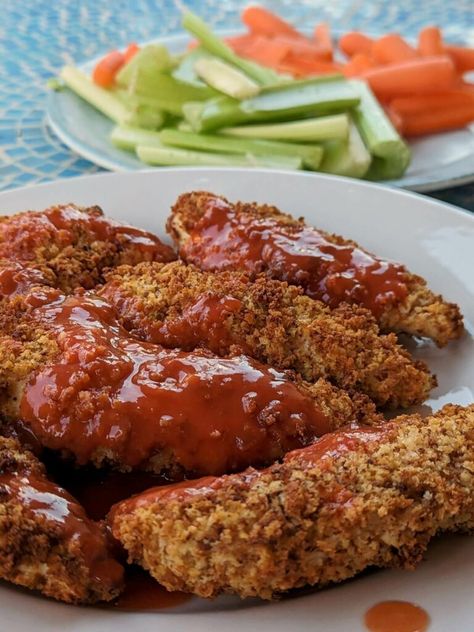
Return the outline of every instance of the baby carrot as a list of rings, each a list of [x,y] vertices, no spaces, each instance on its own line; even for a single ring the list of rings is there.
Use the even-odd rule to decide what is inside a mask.
[[[290,49],[289,43],[275,38],[271,39],[263,36],[252,36],[252,39],[240,46],[238,54],[266,66],[277,69],[278,65],[286,56]]]
[[[461,72],[465,72],[470,70],[474,70],[474,48],[466,48],[458,46],[446,46],[445,50],[452,58],[455,64],[457,69]]]
[[[140,49],[138,45],[137,44],[132,42],[128,46],[124,53],[124,58],[125,62],[127,62],[131,60]]]
[[[109,53],[96,64],[92,76],[94,83],[102,87],[109,88],[114,84],[116,74],[125,62],[125,56],[120,52],[115,50]]]
[[[450,130],[460,128],[474,120],[474,105],[462,105],[454,108],[431,110],[427,112],[414,114],[409,116],[403,117],[403,128],[405,136],[416,136]]]
[[[390,107],[402,117],[438,109],[447,109],[470,104],[474,107],[474,95],[460,90],[452,90],[444,93],[420,95],[413,95],[396,98],[390,101]]]
[[[332,57],[330,50],[328,59],[328,49],[319,44],[319,42],[303,39],[296,39],[285,36],[276,36],[269,41],[276,44],[280,44],[287,47],[289,53],[298,56],[305,56],[311,58],[323,59],[331,61]]]
[[[251,6],[244,9],[241,15],[242,20],[252,33],[269,37],[274,37],[278,35],[284,35],[295,38],[302,38],[303,36],[295,29],[291,25],[269,10],[260,6]]]
[[[253,40],[255,36],[251,33],[247,33],[242,35],[225,38],[225,42],[238,54],[241,54],[241,51],[245,50],[246,46],[248,46]]]
[[[349,57],[359,53],[370,54],[371,48],[374,40],[360,32],[353,31],[345,34],[339,39],[338,43],[339,47],[344,54]]]
[[[333,60],[333,48],[330,30],[328,23],[320,23],[315,27],[314,32],[314,38],[318,45],[320,52],[320,56],[323,57],[329,61]]]
[[[278,67],[281,72],[288,72],[298,77],[302,77],[314,75],[331,74],[337,73],[341,71],[340,65],[329,61],[319,59],[311,59],[300,56],[299,57],[288,54]]]
[[[418,41],[418,52],[423,56],[430,56],[443,54],[444,50],[441,32],[439,28],[435,26],[429,26],[422,29],[419,34]]]
[[[345,64],[342,70],[343,74],[347,77],[355,77],[360,76],[364,72],[372,68],[376,65],[373,60],[368,54],[362,53],[357,53]]]
[[[455,83],[456,75],[454,64],[448,56],[437,56],[409,60],[399,63],[368,70],[362,75],[368,82],[375,93],[383,98],[394,97],[413,93],[418,94],[441,92],[452,87]]]
[[[386,114],[395,128],[399,134],[403,135],[404,130],[403,123],[403,119],[401,115],[389,105],[385,105],[383,108]]]
[[[398,34],[393,33],[383,36],[374,42],[371,49],[371,53],[375,60],[382,64],[387,64],[396,63],[417,58],[417,52]]]

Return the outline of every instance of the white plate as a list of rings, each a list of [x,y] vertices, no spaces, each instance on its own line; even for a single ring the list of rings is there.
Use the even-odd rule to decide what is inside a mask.
[[[145,165],[136,158],[135,154],[115,148],[109,141],[109,136],[114,124],[82,99],[68,89],[58,92],[50,91],[47,100],[47,117],[50,127],[63,142],[77,153],[91,161],[107,169],[118,171],[143,169]],[[403,178],[386,182],[386,184],[421,192],[426,192],[464,184],[474,181],[474,124],[461,130],[427,136],[410,142],[412,153],[412,162]],[[186,34],[161,38],[158,42],[167,46],[172,53],[179,53],[186,49],[189,38]],[[79,66],[90,72],[98,60],[93,60]],[[235,34],[235,31],[220,31],[219,35]]]
[[[100,204],[108,215],[154,231],[164,237],[164,225],[170,206],[179,194],[194,189],[206,189],[226,195],[232,200],[242,199],[273,203],[283,210],[304,216],[316,225],[354,238],[370,250],[406,263],[411,270],[427,278],[432,288],[461,305],[469,333],[442,351],[426,344],[414,350],[418,356],[426,359],[439,378],[439,385],[423,410],[437,409],[446,402],[466,404],[474,401],[474,340],[472,335],[474,319],[474,250],[474,216],[434,200],[396,190],[347,179],[316,175],[266,171],[187,169],[164,169],[154,171],[81,177],[7,192],[0,194],[1,214],[28,209],[42,209],[54,203]],[[402,599],[417,602],[427,610],[432,618],[431,632],[472,632],[474,617],[472,594],[472,561],[474,557],[474,538],[458,536],[440,539],[430,547],[427,557],[416,572],[388,571],[377,572],[326,590],[274,603],[265,603],[254,600],[241,601],[232,597],[220,598],[212,602],[196,599],[174,610],[139,613],[127,613],[58,604],[6,584],[0,584],[1,629],[10,632],[50,632],[54,630],[70,630],[76,632],[157,632],[207,632],[211,629],[238,632],[242,630],[282,632],[307,630],[313,632],[362,632],[364,610],[380,600]]]

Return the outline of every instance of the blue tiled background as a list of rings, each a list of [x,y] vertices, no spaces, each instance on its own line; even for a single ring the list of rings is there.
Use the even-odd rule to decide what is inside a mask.
[[[45,124],[44,107],[47,81],[66,62],[80,62],[113,48],[124,46],[130,41],[139,41],[179,32],[181,7],[186,6],[195,11],[216,27],[230,28],[239,25],[238,13],[247,1],[231,0],[106,0],[3,0],[0,4],[0,189],[4,189],[100,171],[98,167],[74,154],[55,137]],[[424,24],[435,23],[442,26],[447,39],[474,43],[474,0],[457,0],[449,2],[442,0],[282,0],[262,2],[300,26],[326,20],[339,29],[355,28],[376,32],[396,30],[413,37]],[[474,211],[474,184],[435,193],[437,197]]]

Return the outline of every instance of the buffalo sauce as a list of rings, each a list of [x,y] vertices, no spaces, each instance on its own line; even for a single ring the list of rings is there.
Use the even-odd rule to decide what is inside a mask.
[[[185,480],[169,484],[152,487],[130,498],[126,498],[112,507],[109,513],[109,521],[112,526],[116,516],[132,513],[138,508],[143,507],[156,502],[169,501],[203,495],[217,491],[229,484],[236,483],[246,486],[250,485],[260,477],[265,474],[272,471],[272,466],[259,470],[250,468],[238,474],[218,476],[206,476],[192,480]],[[290,452],[283,457],[283,463],[288,464],[291,468],[301,466],[305,468],[334,458],[346,452],[353,451],[378,444],[393,425],[388,422],[382,426],[352,428],[348,426],[341,431],[329,433],[303,449],[297,449]],[[336,502],[345,502],[350,495],[339,486],[337,490],[337,498],[332,499]]]
[[[88,518],[83,508],[64,490],[46,479],[29,472],[24,473],[4,474],[0,475],[0,492],[3,497],[7,496],[20,504],[24,512],[32,514],[39,521],[59,525],[58,540],[71,541],[77,542],[79,549],[78,555],[89,570],[90,578],[108,588],[117,588],[121,586],[123,579],[123,567],[110,556],[109,549],[109,544],[104,532],[93,522]]]
[[[121,224],[103,216],[98,208],[87,212],[72,206],[58,206],[39,212],[28,212],[13,216],[0,224],[0,257],[25,261],[34,260],[38,249],[49,248],[53,245],[61,249],[74,245],[79,240],[88,242],[101,241],[114,243],[124,250],[128,250],[127,264],[147,260],[172,261],[175,257],[171,248],[163,243],[155,236],[147,231]]]
[[[171,317],[167,315],[165,319],[161,320],[153,314],[149,317],[139,297],[131,296],[118,284],[113,282],[105,284],[99,294],[111,302],[119,314],[126,329],[133,335],[143,340],[168,347],[178,347],[183,350],[191,350],[199,346],[203,346],[217,353],[221,352],[225,353],[234,342],[227,320],[242,309],[242,302],[237,298],[227,295],[222,296],[210,291],[202,293],[197,300],[186,305],[178,315]]]
[[[344,301],[364,305],[377,316],[387,307],[402,300],[407,296],[406,271],[402,265],[380,259],[347,242],[334,243],[316,229],[302,224],[286,224],[273,217],[260,217],[243,212],[237,214],[230,204],[219,198],[212,198],[207,203],[205,212],[190,231],[190,238],[181,248],[181,253],[187,261],[195,264],[206,270],[242,269],[250,273],[267,272],[271,277],[303,287],[307,295],[320,300],[333,307]]]
[[[429,616],[425,610],[419,606],[406,601],[384,601],[375,605],[368,610],[365,615],[365,625],[370,632],[425,632],[428,628],[430,621]]]
[[[274,460],[289,450],[306,445],[330,429],[329,422],[311,398],[282,373],[244,356],[222,359],[203,351],[190,353],[166,349],[131,338],[117,323],[114,311],[107,302],[95,296],[82,294],[59,299],[55,302],[39,306],[34,312],[34,320],[56,337],[60,352],[56,360],[39,369],[26,386],[20,406],[20,416],[47,448],[72,452],[79,464],[101,456],[129,467],[139,466],[156,454],[170,453],[173,461],[189,472],[201,474],[214,474],[241,469],[250,464],[260,464]]]
[[[1,262],[0,269],[0,299],[25,293],[31,288],[35,286],[44,285],[48,284],[41,271],[34,268],[28,268],[15,261]]]
[[[145,571],[139,567],[133,566],[129,566],[126,572],[125,586],[123,591],[115,601],[109,606],[119,610],[132,611],[156,610],[176,607],[192,599],[192,595],[178,591],[168,591]]]

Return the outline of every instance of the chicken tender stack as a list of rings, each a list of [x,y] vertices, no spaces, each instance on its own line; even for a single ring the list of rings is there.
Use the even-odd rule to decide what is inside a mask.
[[[180,257],[206,270],[220,271],[241,269],[253,274],[264,272],[267,276],[301,286],[309,296],[322,300],[333,307],[345,302],[360,304],[371,310],[379,322],[381,329],[432,338],[440,347],[463,333],[462,317],[458,306],[448,302],[428,289],[424,279],[406,270],[403,265],[384,260],[364,250],[354,242],[309,226],[302,220],[283,213],[273,206],[239,202],[231,205],[225,198],[206,192],[191,192],[180,196],[173,207],[166,226],[179,248]]]
[[[166,264],[152,263],[118,267],[106,275],[107,282],[98,293],[115,306],[124,327],[134,336],[142,340],[189,350],[202,346],[223,357],[236,349],[280,369],[294,369],[306,380],[313,381],[323,377],[340,387],[365,393],[379,406],[406,407],[423,402],[436,382],[424,363],[414,361],[398,343],[395,334],[380,335],[376,321],[369,311],[361,307],[344,304],[332,309],[304,295],[301,288],[260,275],[252,281],[242,272],[209,273],[179,262]]]

